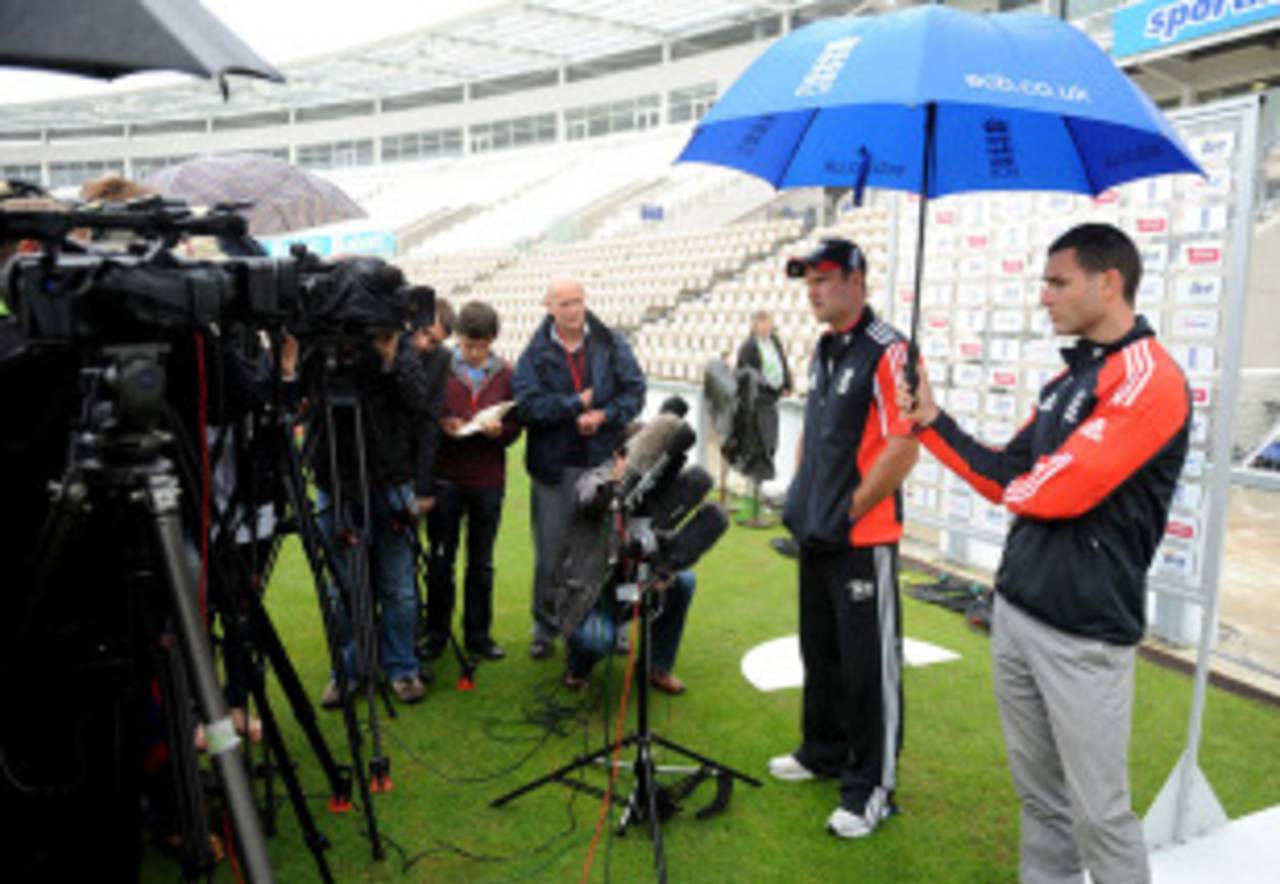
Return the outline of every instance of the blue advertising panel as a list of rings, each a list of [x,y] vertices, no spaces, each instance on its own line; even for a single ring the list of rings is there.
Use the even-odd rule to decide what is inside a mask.
[[[385,257],[391,257],[395,255],[396,247],[396,239],[393,233],[383,230],[372,230],[348,233],[341,236],[338,254],[350,254],[373,255]]]
[[[333,237],[329,235],[315,235],[293,236],[286,235],[278,237],[259,237],[258,240],[263,246],[271,257],[288,257],[290,245],[296,242],[304,244],[311,253],[324,257],[335,254]]]
[[[396,236],[387,230],[363,230],[336,234],[285,235],[270,237],[259,237],[258,240],[272,257],[288,256],[290,244],[302,243],[314,254],[324,257],[339,255],[371,255],[383,257],[393,257],[396,252]]]
[[[1280,0],[1151,0],[1115,10],[1113,17],[1113,56],[1118,58],[1142,53],[1275,18],[1280,16]]]

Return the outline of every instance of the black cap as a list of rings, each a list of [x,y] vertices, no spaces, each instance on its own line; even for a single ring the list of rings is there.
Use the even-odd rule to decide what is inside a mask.
[[[786,275],[791,278],[803,278],[811,267],[821,271],[838,270],[843,272],[856,271],[865,271],[866,263],[864,255],[856,244],[848,240],[840,238],[828,238],[820,241],[819,245],[810,253],[802,257],[790,257],[786,264]]]
[[[21,198],[47,197],[47,193],[39,186],[24,180],[0,178],[0,201]]]
[[[660,414],[671,414],[682,419],[687,415],[689,408],[688,402],[681,396],[677,395],[673,395],[664,400],[659,411]]]

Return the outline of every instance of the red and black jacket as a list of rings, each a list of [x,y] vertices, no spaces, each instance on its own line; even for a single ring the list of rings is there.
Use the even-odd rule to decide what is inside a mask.
[[[503,420],[503,433],[495,439],[478,433],[457,439],[443,433],[435,466],[436,481],[470,489],[501,488],[505,486],[505,450],[520,436],[521,428],[512,409]],[[490,356],[482,380],[474,386],[458,353],[454,353],[451,371],[445,383],[443,416],[468,421],[483,409],[513,399],[511,367],[496,356]]]
[[[996,591],[1031,614],[1062,631],[1119,644],[1135,644],[1145,629],[1145,577],[1165,527],[1168,511],[1187,452],[1191,411],[1188,387],[1182,371],[1158,342],[1141,316],[1131,331],[1119,341],[1104,346],[1083,340],[1063,353],[1068,369],[1041,390],[1036,412],[1004,449],[993,451],[966,434],[944,412],[920,437],[929,450],[988,499],[1005,505],[1015,516],[996,578]]]
[[[898,543],[902,533],[902,499],[898,488],[855,522],[848,515],[854,491],[884,449],[890,436],[911,436],[911,426],[898,411],[894,390],[906,361],[907,343],[897,331],[877,318],[867,306],[852,328],[822,334],[812,360],[804,423],[803,449],[799,469],[789,486],[783,520],[800,545],[813,549],[836,549]]]

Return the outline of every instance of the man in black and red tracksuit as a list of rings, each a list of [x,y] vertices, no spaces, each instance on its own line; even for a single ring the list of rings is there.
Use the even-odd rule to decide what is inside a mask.
[[[1085,868],[1096,882],[1148,882],[1150,877],[1142,828],[1130,805],[1127,756],[1131,721],[1135,648],[1145,629],[1145,576],[1165,529],[1168,510],[1187,450],[1191,408],[1185,377],[1133,307],[1142,268],[1136,248],[1124,233],[1109,225],[1087,224],[1068,231],[1050,247],[1041,299],[1058,334],[1079,336],[1076,345],[1063,351],[1068,368],[1041,390],[1035,414],[1003,449],[991,450],[977,442],[936,406],[926,378],[914,396],[900,388],[899,399],[927,448],[989,500],[1003,503],[1015,516],[997,575],[993,633],[994,682],[1011,771],[1021,803],[1021,880],[1026,884],[1082,881]]]
[[[804,276],[814,317],[828,326],[813,354],[798,470],[790,486],[783,519],[799,545],[800,645],[804,671],[802,742],[797,751],[770,760],[769,772],[782,781],[827,776],[840,779],[840,802],[826,822],[831,833],[848,838],[868,836],[891,813],[902,736],[901,643],[896,547],[902,532],[901,482],[917,458],[918,446],[899,410],[894,391],[908,355],[905,340],[866,305],[865,260],[860,250],[848,240],[829,239],[808,256],[788,261],[788,276]]]

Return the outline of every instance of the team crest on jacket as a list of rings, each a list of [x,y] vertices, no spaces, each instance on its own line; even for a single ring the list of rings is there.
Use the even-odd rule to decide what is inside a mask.
[[[1084,437],[1096,443],[1101,444],[1106,423],[1106,419],[1099,417],[1086,422],[1080,429],[1080,434]]]
[[[852,603],[864,601],[874,596],[875,592],[875,584],[871,581],[856,579],[851,579],[847,585]]]
[[[1064,413],[1064,421],[1068,424],[1074,424],[1079,421],[1081,409],[1088,394],[1088,390],[1080,389],[1073,396]]]
[[[846,395],[854,377],[855,372],[853,367],[847,367],[843,372],[837,386],[837,393],[840,395]]]

